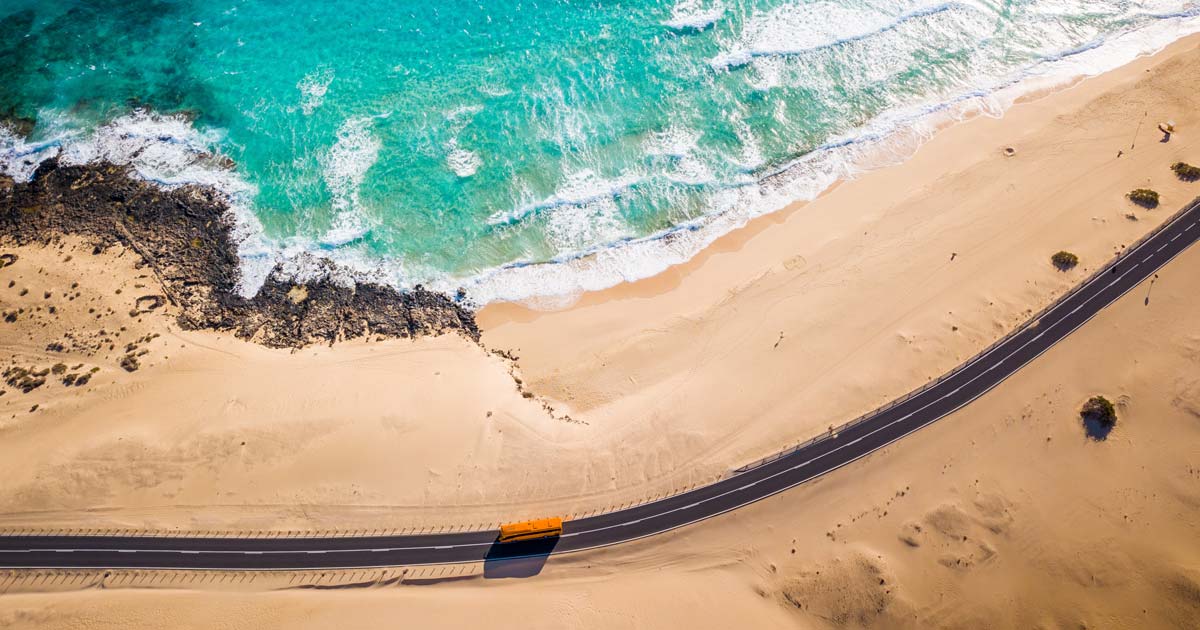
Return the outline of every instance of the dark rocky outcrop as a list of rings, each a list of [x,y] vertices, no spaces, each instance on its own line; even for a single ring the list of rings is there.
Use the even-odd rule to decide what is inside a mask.
[[[227,205],[215,191],[193,185],[168,191],[129,176],[125,168],[108,164],[63,167],[50,160],[41,165],[29,183],[16,183],[0,175],[0,236],[22,244],[46,241],[62,234],[81,235],[94,245],[93,253],[117,243],[135,251],[157,278],[167,301],[178,308],[178,323],[185,329],[230,330],[239,337],[274,347],[297,347],[365,336],[411,337],[456,331],[476,341],[480,336],[471,311],[447,295],[418,288],[402,292],[388,286],[361,282],[349,287],[325,278],[299,288],[274,271],[258,294],[248,299],[237,294],[238,264]],[[138,303],[140,310],[150,310],[150,303]]]

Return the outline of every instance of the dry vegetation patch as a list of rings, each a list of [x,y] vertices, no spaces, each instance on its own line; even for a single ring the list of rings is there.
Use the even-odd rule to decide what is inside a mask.
[[[1180,180],[1191,182],[1200,180],[1200,167],[1195,166],[1182,162],[1176,162],[1171,167],[1172,170]]]
[[[1151,189],[1141,188],[1127,193],[1126,197],[1133,203],[1139,206],[1149,209],[1156,208],[1160,202],[1160,198],[1159,193]]]
[[[1078,265],[1079,261],[1078,256],[1073,253],[1063,250],[1052,255],[1051,261],[1054,266],[1061,271],[1066,271],[1071,269]]]

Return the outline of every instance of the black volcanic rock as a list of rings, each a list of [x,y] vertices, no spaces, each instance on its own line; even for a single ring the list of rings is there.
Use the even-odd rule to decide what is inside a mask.
[[[21,244],[47,241],[59,235],[74,234],[85,238],[99,250],[116,243],[135,251],[156,276],[168,301],[179,309],[178,322],[185,329],[230,330],[239,337],[274,347],[297,347],[365,336],[414,337],[455,331],[477,341],[480,335],[471,311],[447,295],[418,288],[402,292],[388,286],[360,281],[349,287],[326,278],[305,285],[298,300],[294,284],[274,270],[258,294],[248,299],[237,294],[238,262],[227,205],[217,192],[197,185],[165,190],[129,176],[126,168],[108,164],[61,166],[51,159],[40,166],[29,183],[17,183],[0,175],[0,235]]]

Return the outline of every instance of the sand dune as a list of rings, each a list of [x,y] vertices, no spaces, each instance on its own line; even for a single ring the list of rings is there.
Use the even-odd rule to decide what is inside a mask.
[[[1200,524],[1195,515],[1200,496],[1200,334],[1194,316],[1200,250],[1192,249],[1163,270],[1152,287],[1145,283],[1034,363],[964,410],[848,468],[736,512],[673,533],[613,548],[552,558],[535,579],[488,580],[479,567],[293,574],[211,575],[115,572],[58,578],[56,572],[0,576],[0,624],[15,628],[231,627],[369,628],[388,618],[433,627],[572,627],[987,628],[1191,628],[1200,611]],[[1077,408],[1095,392],[1119,401],[1117,427],[1103,443],[1086,438]]]

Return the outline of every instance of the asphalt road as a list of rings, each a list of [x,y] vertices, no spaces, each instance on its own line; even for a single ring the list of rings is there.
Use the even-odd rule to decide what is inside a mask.
[[[979,397],[1058,342],[1200,238],[1200,198],[1147,239],[1132,248],[1026,325],[930,386],[799,449],[706,486],[638,506],[567,522],[561,538],[495,546],[496,531],[434,534],[313,538],[233,538],[134,536],[0,536],[0,568],[18,568],[303,569],[354,568],[471,562],[584,550],[647,537],[715,516],[773,495],[855,461],[947,415]]]

